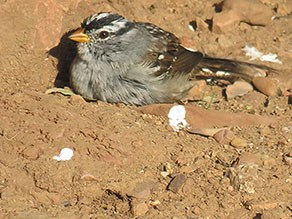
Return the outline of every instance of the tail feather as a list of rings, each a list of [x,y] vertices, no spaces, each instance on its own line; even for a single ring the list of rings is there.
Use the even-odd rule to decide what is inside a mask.
[[[241,78],[247,81],[251,81],[254,77],[263,77],[267,76],[267,74],[271,72],[275,72],[276,70],[267,66],[263,65],[254,64],[240,61],[232,60],[229,59],[215,58],[204,56],[198,65],[198,68],[206,75],[200,75],[203,76],[208,77],[223,78],[228,79]]]

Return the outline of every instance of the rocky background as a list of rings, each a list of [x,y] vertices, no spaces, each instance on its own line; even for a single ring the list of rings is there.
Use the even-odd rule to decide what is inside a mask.
[[[292,4],[290,0],[233,1],[205,0],[121,1],[59,0],[40,1],[1,0],[0,13],[0,67],[1,71],[0,94],[0,218],[169,218],[176,219],[199,218],[254,218],[258,219],[291,218],[292,212],[292,71]],[[264,78],[255,78],[252,83],[237,82],[231,85],[221,80],[221,86],[212,86],[201,80],[193,90],[187,105],[187,122],[193,127],[186,131],[175,132],[169,125],[167,115],[170,105],[147,106],[142,108],[99,102],[87,102],[77,95],[69,97],[61,94],[48,94],[48,88],[67,85],[68,67],[74,54],[74,44],[66,39],[66,33],[79,26],[83,19],[93,13],[103,11],[114,11],[134,20],[151,22],[177,35],[185,46],[202,51],[212,56],[250,61],[243,49],[246,45],[253,46],[264,54],[274,53],[281,63],[263,62],[258,59],[250,62],[267,65],[278,70]],[[64,147],[74,149],[74,156],[69,161],[57,161],[53,159]]]

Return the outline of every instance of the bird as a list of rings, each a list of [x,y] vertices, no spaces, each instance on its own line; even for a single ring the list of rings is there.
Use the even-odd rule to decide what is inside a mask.
[[[76,29],[68,38],[76,42],[77,52],[76,56],[72,62],[70,68],[70,86],[74,92],[80,95],[86,99],[95,100],[99,100],[110,103],[123,103],[127,105],[131,105],[140,106],[149,104],[168,103],[175,103],[187,97],[189,91],[195,84],[198,78],[203,76],[228,79],[235,78],[240,78],[249,81],[251,81],[254,74],[264,74],[272,69],[270,67],[229,59],[211,57],[199,51],[193,50],[183,47],[179,39],[174,34],[163,29],[151,23],[132,21],[119,14],[112,12],[100,12],[85,18],[80,27]]]

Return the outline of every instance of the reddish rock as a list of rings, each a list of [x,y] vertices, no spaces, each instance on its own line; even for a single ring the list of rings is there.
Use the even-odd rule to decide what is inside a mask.
[[[234,84],[227,86],[226,91],[226,95],[228,99],[230,99],[234,98],[238,96],[242,96],[253,90],[253,88],[251,84],[247,82],[243,81],[236,81]]]
[[[268,96],[275,96],[279,95],[280,91],[279,85],[279,81],[277,79],[273,78],[267,78],[259,77],[255,77],[252,81],[252,82],[256,89],[263,93],[264,94]]]
[[[266,25],[271,23],[272,19],[272,17],[274,14],[271,8],[270,8],[264,4],[259,0],[225,0],[224,3],[223,9],[226,10],[233,10],[239,13],[242,19],[241,21],[242,21],[255,25]]]
[[[226,32],[231,30],[237,25],[238,25],[241,19],[241,17],[239,13],[235,11],[230,10],[228,11],[224,11],[218,14],[215,14],[213,18],[213,22],[212,31],[218,33]]]
[[[255,90],[250,92],[245,95],[241,99],[244,104],[252,105],[254,107],[263,106],[265,103],[267,99],[267,96]]]
[[[193,39],[187,36],[183,36],[182,38],[181,36],[181,42],[183,46],[187,48],[191,48],[194,47],[195,44],[194,43]]]
[[[234,126],[242,126],[261,125],[259,124],[267,125],[276,122],[276,118],[268,117],[257,115],[253,115],[245,113],[233,113],[221,111],[203,109],[200,107],[192,105],[185,105],[186,111],[186,120],[190,125],[194,129],[219,127]],[[173,104],[155,104],[153,105],[149,105],[137,108],[137,112],[138,111],[144,114],[149,114],[163,116],[167,117],[169,111]]]
[[[189,92],[188,94],[188,98],[186,99],[191,100],[201,100],[203,99],[205,94],[207,93],[205,92],[210,90],[210,89],[207,84],[205,80],[198,80],[193,87]]]
[[[38,35],[38,42],[48,50],[57,44],[61,36],[62,24],[65,13],[68,8],[63,5],[57,1],[52,0],[50,1],[44,1],[38,0],[36,3],[34,10],[34,17],[37,17],[35,27],[36,30]]]
[[[223,5],[223,9],[221,13],[214,15],[213,20],[213,31],[218,33],[225,32],[231,30],[236,26],[242,21],[250,24],[257,25],[265,25],[269,24],[272,20],[273,12],[268,6],[264,5],[261,1],[257,0],[225,0]]]

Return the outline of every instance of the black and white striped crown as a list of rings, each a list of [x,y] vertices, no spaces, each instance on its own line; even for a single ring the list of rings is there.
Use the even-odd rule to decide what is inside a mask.
[[[127,31],[132,27],[133,23],[122,16],[118,14],[114,13],[103,12],[101,13],[95,14],[85,19],[81,25],[85,30],[89,32],[102,29],[105,29],[113,33],[120,34]]]

